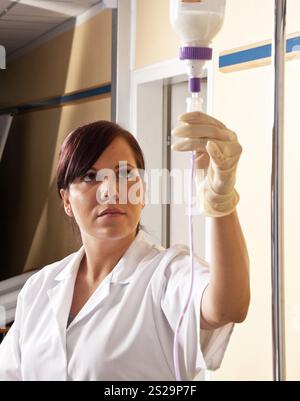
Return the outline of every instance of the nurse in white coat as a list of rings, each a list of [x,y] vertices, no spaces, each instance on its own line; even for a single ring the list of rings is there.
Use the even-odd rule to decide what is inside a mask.
[[[180,244],[168,249],[155,245],[139,223],[144,204],[142,171],[145,167],[142,152],[134,136],[115,124],[103,120],[75,129],[65,140],[60,153],[58,167],[57,186],[67,215],[77,223],[82,239],[82,247],[75,253],[42,269],[28,280],[19,295],[15,321],[0,347],[0,380],[175,380],[173,357],[173,341],[177,323],[186,301],[190,284],[189,248]],[[220,366],[234,323],[243,321],[247,313],[250,295],[247,250],[235,208],[239,197],[234,189],[236,168],[241,150],[235,134],[218,121],[202,113],[189,113],[180,117],[184,124],[174,131],[174,135],[185,138],[174,150],[197,150],[197,167],[207,170],[205,182],[197,186],[204,213],[212,219],[212,262],[210,268],[204,260],[196,258],[195,285],[191,305],[181,327],[179,346],[180,371],[182,380],[191,380],[206,369],[214,370]],[[125,202],[120,199],[121,183],[127,191]],[[203,145],[202,136],[212,138],[207,145]],[[133,202],[130,196],[133,190],[139,202]]]

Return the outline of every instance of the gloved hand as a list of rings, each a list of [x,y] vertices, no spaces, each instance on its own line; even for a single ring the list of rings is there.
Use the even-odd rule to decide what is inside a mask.
[[[208,115],[201,112],[192,112],[181,115],[178,119],[185,124],[176,128],[172,131],[172,135],[176,137],[185,138],[183,140],[172,145],[172,150],[177,151],[196,151],[196,187],[197,193],[200,198],[201,213],[210,217],[221,217],[231,214],[234,210],[240,199],[239,195],[234,188],[236,180],[236,171],[242,148],[238,141],[236,134],[219,121]],[[201,170],[204,170],[205,174],[204,179],[202,179],[203,174]]]

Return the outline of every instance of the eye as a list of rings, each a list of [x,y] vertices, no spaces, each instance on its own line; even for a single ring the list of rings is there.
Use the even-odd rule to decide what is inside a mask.
[[[127,169],[120,169],[118,172],[118,177],[122,179],[126,179],[133,178],[134,176],[133,170]]]
[[[96,177],[96,173],[94,172],[90,172],[86,173],[83,177],[82,175],[82,181],[86,182],[90,182],[95,181]]]

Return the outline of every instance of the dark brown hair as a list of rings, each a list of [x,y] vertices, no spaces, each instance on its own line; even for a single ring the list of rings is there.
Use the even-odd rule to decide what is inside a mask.
[[[60,192],[61,189],[67,190],[72,182],[76,179],[84,175],[93,165],[109,145],[118,137],[124,138],[132,150],[138,169],[145,170],[145,163],[143,153],[135,137],[129,132],[117,124],[107,121],[97,121],[77,128],[67,136],[62,145],[59,155],[57,170],[57,188],[59,196],[61,197]]]

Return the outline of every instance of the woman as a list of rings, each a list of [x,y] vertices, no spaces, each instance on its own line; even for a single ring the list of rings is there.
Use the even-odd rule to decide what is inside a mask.
[[[155,245],[140,227],[140,217],[144,204],[142,172],[145,168],[142,151],[132,135],[114,123],[99,121],[76,129],[65,139],[59,156],[57,186],[66,214],[78,224],[83,246],[76,252],[44,268],[28,280],[19,295],[15,321],[0,348],[0,380],[175,380],[173,360],[173,341],[177,323],[186,301],[190,284],[189,252],[187,246],[177,245],[168,249]],[[191,305],[181,326],[179,353],[181,380],[190,380],[205,369],[213,370],[219,367],[234,324],[245,319],[249,303],[249,282],[247,250],[235,208],[239,198],[234,188],[236,168],[241,151],[235,134],[218,121],[202,113],[187,113],[180,118],[185,123],[174,131],[175,136],[184,137],[183,141],[174,145],[174,150],[195,150],[197,154],[197,167],[207,170],[205,181],[198,186],[198,193],[202,200],[203,213],[212,218],[212,263],[210,269],[205,261],[196,258],[195,287]],[[126,199],[121,202],[121,188],[126,189]]]

